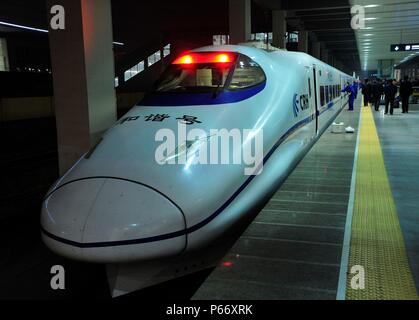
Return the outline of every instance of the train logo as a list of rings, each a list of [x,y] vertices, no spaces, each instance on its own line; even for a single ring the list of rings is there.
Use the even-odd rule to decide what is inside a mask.
[[[298,106],[300,102],[299,99],[297,99],[298,94],[294,94],[293,101],[293,109],[294,117],[297,117],[300,110],[299,111],[299,106]]]
[[[301,110],[305,110],[309,108],[309,99],[307,94],[304,94],[300,96],[300,106]]]
[[[301,109],[301,111],[308,109],[309,105],[309,100],[307,95],[306,94],[300,95],[298,98],[298,94],[294,94],[293,101],[293,109],[294,117],[297,117]]]

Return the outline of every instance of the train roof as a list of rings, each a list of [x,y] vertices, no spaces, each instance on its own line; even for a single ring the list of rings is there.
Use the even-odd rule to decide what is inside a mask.
[[[308,54],[303,52],[299,52],[289,51],[284,49],[280,49],[269,45],[268,46],[262,42],[256,42],[252,42],[244,43],[237,45],[214,45],[202,47],[190,51],[193,52],[222,51],[234,52],[238,52],[248,56],[253,59],[258,60],[258,62],[262,62],[266,59],[271,59],[275,56],[281,56],[299,63],[302,61],[308,65],[314,64],[333,69],[347,76],[352,78],[352,76],[347,74],[340,70]]]

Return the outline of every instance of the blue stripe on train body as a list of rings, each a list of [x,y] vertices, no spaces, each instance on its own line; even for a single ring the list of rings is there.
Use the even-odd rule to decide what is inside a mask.
[[[181,106],[181,107],[188,106],[201,106],[216,105],[239,102],[247,99],[261,92],[266,87],[266,80],[260,84],[252,87],[240,90],[224,90],[217,93],[193,93],[195,94],[187,93],[151,93],[145,96],[143,100],[138,103],[139,106],[174,106],[172,107]]]

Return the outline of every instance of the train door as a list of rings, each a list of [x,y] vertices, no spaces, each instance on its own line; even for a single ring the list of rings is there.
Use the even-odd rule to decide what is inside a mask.
[[[314,104],[315,124],[315,133],[318,134],[319,130],[318,132],[319,127],[318,122],[319,111],[318,104],[318,93],[317,78],[316,65],[313,65],[313,74],[312,81],[313,79],[313,84],[312,84],[314,89],[313,92]],[[309,81],[311,82],[310,78],[309,76]]]

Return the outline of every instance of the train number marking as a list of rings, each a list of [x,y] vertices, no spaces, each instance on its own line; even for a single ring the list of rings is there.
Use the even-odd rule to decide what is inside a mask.
[[[155,114],[151,114],[147,116],[145,116],[145,121],[161,122],[166,119],[170,117],[169,115],[165,114],[159,114],[153,115]]]
[[[140,117],[138,116],[134,116],[132,117],[127,117],[123,118],[120,122],[120,124],[122,124],[128,121],[134,121],[138,119]]]
[[[167,114],[151,114],[144,117],[144,121],[149,122],[147,121],[158,122],[162,122],[166,119],[172,117]],[[199,118],[195,116],[185,115],[184,115],[181,117],[176,118],[180,123],[184,124],[189,125],[197,123],[203,123],[197,119]],[[120,120],[119,124],[122,124],[126,122],[138,120],[141,116],[128,116],[130,117],[125,117]]]
[[[190,125],[196,123],[202,123],[201,121],[197,120],[199,118],[194,116],[183,115],[183,117],[175,118],[181,121],[178,122],[188,125]]]

